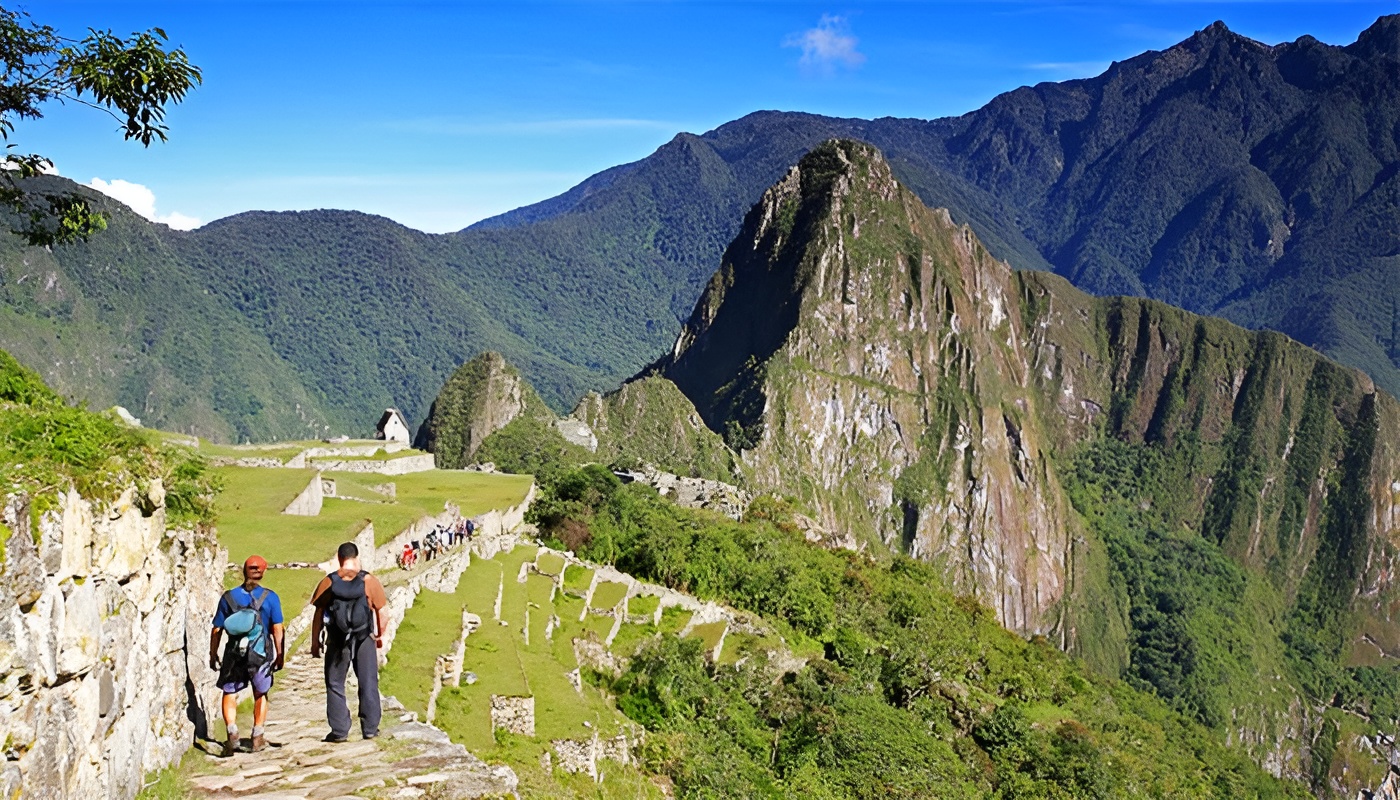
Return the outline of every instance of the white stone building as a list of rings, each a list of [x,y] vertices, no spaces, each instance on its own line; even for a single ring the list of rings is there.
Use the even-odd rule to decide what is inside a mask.
[[[375,438],[381,440],[399,442],[406,444],[411,443],[412,436],[406,423],[400,411],[394,408],[387,408],[377,424]]]

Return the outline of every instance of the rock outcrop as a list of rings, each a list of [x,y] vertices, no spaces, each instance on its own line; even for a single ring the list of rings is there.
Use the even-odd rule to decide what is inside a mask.
[[[598,438],[597,453],[600,461],[650,464],[680,475],[732,482],[736,475],[735,455],[716,434],[707,427],[689,399],[670,381],[653,376],[643,375],[606,394],[586,393],[573,411],[572,417],[585,422]]]
[[[819,147],[770,190],[752,211],[678,340],[656,369],[689,396],[709,426],[739,450],[750,490],[791,495],[813,510],[819,524],[946,563],[953,583],[984,598],[1009,628],[1046,633],[1058,625],[1060,602],[1066,594],[1072,522],[1032,420],[1036,401],[1027,383],[1012,272],[989,256],[967,229],[953,225],[945,212],[932,211],[896,182],[879,152],[865,145],[843,144]]]
[[[1269,645],[1256,651],[1241,638],[1230,659],[1229,704],[1206,715],[1275,774],[1305,776],[1323,708],[1307,698],[1284,659],[1320,659],[1324,669],[1393,663],[1400,650],[1400,589],[1395,582],[1400,531],[1400,406],[1362,375],[1276,333],[1248,331],[1147,300],[1089,297],[1047,273],[1014,273],[944,212],[927,208],[895,180],[881,153],[865,144],[831,141],[810,153],[752,209],[672,350],[646,373],[671,380],[691,400],[704,422],[738,452],[746,490],[793,497],[823,530],[942,564],[951,583],[993,607],[1003,625],[1027,635],[1043,633],[1111,675],[1128,669],[1140,634],[1121,589],[1125,564],[1116,563],[1102,532],[1069,501],[1073,459],[1089,444],[1115,439],[1150,455],[1158,490],[1141,501],[1169,528],[1194,532],[1240,567],[1250,594],[1238,626]],[[1284,642],[1284,627],[1294,639],[1320,629],[1336,638],[1321,657]]]
[[[156,480],[142,493],[131,487],[111,506],[90,502],[71,490],[58,496],[50,509],[37,513],[28,497],[11,496],[2,509],[7,538],[0,570],[0,740],[4,741],[5,761],[0,766],[0,795],[7,797],[66,798],[133,798],[147,773],[177,761],[218,708],[214,673],[204,664],[210,620],[219,595],[226,556],[206,533],[165,527],[164,490]]]
[[[432,405],[428,416],[417,433],[414,447],[433,452],[438,468],[455,469],[468,465],[485,439],[524,414],[552,420],[553,414],[514,367],[510,366],[500,354],[488,351],[460,366],[446,382]]]

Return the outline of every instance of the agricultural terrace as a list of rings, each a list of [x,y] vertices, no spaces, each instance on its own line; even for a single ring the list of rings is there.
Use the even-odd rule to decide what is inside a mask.
[[[286,515],[281,512],[318,475],[315,469],[220,467],[212,470],[225,484],[215,504],[219,537],[235,564],[256,552],[273,564],[293,562],[320,563],[332,555],[339,544],[352,538],[368,524],[373,524],[377,544],[383,544],[420,518],[441,513],[448,503],[458,506],[465,517],[516,505],[523,500],[531,484],[531,477],[437,470],[390,476],[367,473],[321,472],[336,481],[338,497],[326,497],[317,516]],[[278,592],[289,612],[301,607],[322,575],[318,570],[270,569],[263,583]],[[231,571],[225,580],[237,583],[237,571]],[[391,500],[387,484],[394,486]]]
[[[571,566],[566,574],[561,556],[530,546],[521,546],[490,559],[474,558],[452,595],[423,590],[401,625],[381,678],[381,689],[421,715],[427,710],[437,656],[454,652],[464,609],[481,617],[482,625],[466,639],[460,687],[444,686],[437,700],[435,724],[473,752],[489,761],[509,763],[527,785],[553,740],[614,736],[633,727],[585,667],[579,689],[570,682],[569,673],[580,667],[573,645],[575,638],[603,643],[612,655],[626,659],[651,637],[683,633],[703,639],[706,650],[714,651],[725,633],[725,622],[698,625],[685,632],[691,613],[674,607],[663,610],[659,627],[650,622],[658,607],[656,596],[627,597],[624,584],[600,582],[588,593],[593,570]],[[535,699],[536,737],[493,736],[489,706],[492,695],[532,695]],[[784,645],[775,637],[731,636],[725,642],[722,663],[732,663],[747,652]],[[611,765],[618,781],[633,777],[633,770]],[[523,583],[518,578],[525,563],[534,562]],[[564,575],[567,588],[556,588],[556,580]],[[549,631],[551,615],[557,620]],[[494,615],[499,601],[500,617]]]

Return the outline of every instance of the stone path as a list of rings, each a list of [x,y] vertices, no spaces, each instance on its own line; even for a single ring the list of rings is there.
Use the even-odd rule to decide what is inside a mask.
[[[189,778],[195,797],[259,800],[342,800],[348,798],[430,798],[441,800],[515,794],[516,776],[508,767],[490,767],[435,727],[415,721],[393,699],[385,699],[382,736],[370,741],[359,740],[356,732],[346,744],[327,744],[320,740],[328,731],[325,716],[322,662],[300,654],[290,657],[285,670],[277,675],[266,734],[270,747],[257,754],[242,752],[228,759],[217,757],[219,743],[200,743],[206,753]],[[354,677],[348,681],[347,691],[354,714]]]

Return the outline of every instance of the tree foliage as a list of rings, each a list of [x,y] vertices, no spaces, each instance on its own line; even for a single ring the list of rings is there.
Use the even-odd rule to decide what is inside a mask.
[[[0,169],[0,203],[20,217],[14,232],[33,245],[49,245],[83,239],[104,228],[107,220],[76,192],[35,191],[25,186],[24,181],[51,170],[52,162],[42,155],[17,153],[11,138],[18,120],[42,118],[44,105],[51,102],[72,102],[109,112],[120,124],[125,138],[148,146],[153,142],[167,140],[166,105],[180,102],[193,87],[202,82],[202,70],[190,63],[183,48],[166,49],[167,35],[160,27],[122,37],[112,32],[92,29],[82,40],[65,37],[49,26],[34,22],[27,13],[0,8],[0,135],[7,147]]]

